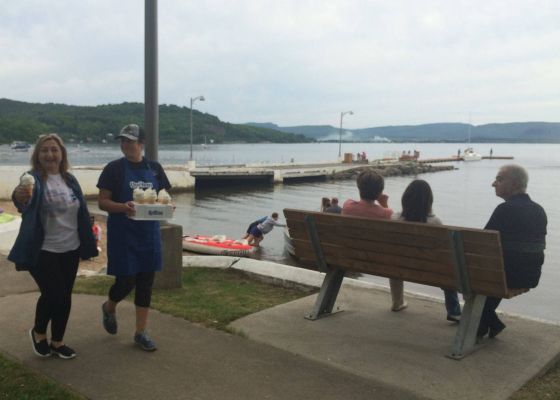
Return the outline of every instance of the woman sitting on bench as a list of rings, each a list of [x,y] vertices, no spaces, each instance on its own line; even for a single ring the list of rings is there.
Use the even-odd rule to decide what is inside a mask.
[[[408,186],[402,196],[401,202],[402,204],[402,212],[393,214],[393,219],[402,220],[412,222],[420,222],[432,224],[442,224],[441,220],[432,213],[433,196],[431,188],[427,182],[423,180],[414,180]],[[447,313],[447,320],[458,323],[461,316],[461,311],[457,291],[447,289],[443,289],[445,298],[445,302]]]

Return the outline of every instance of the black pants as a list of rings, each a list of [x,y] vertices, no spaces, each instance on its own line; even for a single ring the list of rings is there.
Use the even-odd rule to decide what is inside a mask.
[[[152,288],[155,275],[154,270],[149,272],[140,272],[134,275],[116,276],[115,282],[110,289],[109,294],[109,299],[114,302],[117,303],[123,300],[136,286],[134,304],[139,307],[149,307],[151,302]]]
[[[46,251],[41,251],[39,257],[39,263],[30,273],[39,287],[41,294],[37,302],[35,320],[34,331],[39,334],[46,334],[48,323],[51,322],[51,340],[56,341],[62,341],[64,336],[71,309],[71,301],[72,291],[78,269],[79,259],[79,254],[77,249],[66,253],[54,253]]]
[[[481,317],[479,328],[478,327],[479,336],[484,334],[490,329],[499,329],[503,324],[499,319],[496,313],[496,310],[500,303],[502,298],[491,297],[487,297],[484,306]]]

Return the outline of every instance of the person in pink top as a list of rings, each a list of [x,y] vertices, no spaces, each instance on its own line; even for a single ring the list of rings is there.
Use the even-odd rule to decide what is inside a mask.
[[[343,204],[342,215],[346,215],[371,218],[386,219],[390,219],[393,213],[392,209],[388,207],[388,196],[383,193],[384,185],[384,180],[382,176],[373,170],[369,169],[363,171],[358,175],[357,184],[360,196],[360,201],[349,199]],[[392,299],[392,311],[400,311],[404,309],[409,305],[404,301],[403,290],[403,281],[396,279],[390,279],[390,283]]]

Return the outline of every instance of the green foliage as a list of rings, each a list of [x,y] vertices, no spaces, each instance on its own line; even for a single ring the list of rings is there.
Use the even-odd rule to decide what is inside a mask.
[[[107,133],[118,133],[122,126],[131,123],[144,124],[144,105],[140,103],[125,103],[113,105],[85,106],[73,106],[52,103],[44,104],[20,102],[7,99],[0,99],[0,143],[9,143],[15,140],[34,142],[39,134],[50,132],[57,132],[66,140],[99,142],[106,138]],[[265,142],[286,143],[308,142],[313,140],[303,136],[250,126],[226,123],[221,121],[215,116],[193,110],[193,143],[203,143],[205,139],[209,142],[220,143],[246,142],[251,143]],[[190,108],[173,105],[159,105],[159,134],[161,143],[190,143]]]
[[[34,372],[19,363],[10,360],[0,354],[0,400],[9,399],[32,400],[77,400],[85,398],[68,390],[62,386],[49,380],[49,379]]]

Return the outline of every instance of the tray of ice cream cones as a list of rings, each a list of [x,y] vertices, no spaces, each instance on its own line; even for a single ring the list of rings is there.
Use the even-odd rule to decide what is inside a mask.
[[[164,188],[158,193],[153,189],[149,188],[145,190],[136,187],[133,192],[133,199],[135,210],[135,215],[130,217],[135,220],[167,220],[173,218],[174,207],[171,203],[171,197]]]

